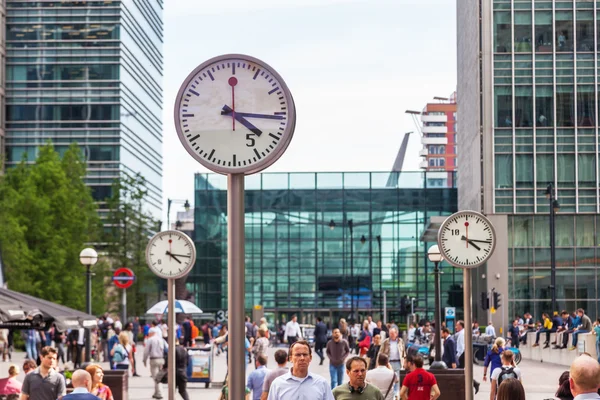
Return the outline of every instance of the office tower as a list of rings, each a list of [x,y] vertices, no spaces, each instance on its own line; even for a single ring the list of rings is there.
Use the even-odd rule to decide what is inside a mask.
[[[459,208],[483,211],[494,223],[499,239],[493,258],[474,274],[474,293],[494,288],[505,296],[504,307],[494,318],[498,325],[502,314],[506,317],[530,311],[538,319],[542,312],[552,312],[552,271],[555,266],[557,310],[583,307],[590,316],[598,315],[598,234],[600,222],[598,167],[598,72],[597,68],[600,28],[598,3],[590,1],[459,0],[457,4],[458,22],[458,103],[461,131],[458,143],[458,155],[461,172],[458,177]],[[548,191],[555,195],[560,207],[555,219],[555,252],[551,251],[551,224],[550,201],[546,196]]]
[[[157,0],[140,2],[131,0],[115,1],[7,1],[6,6],[6,100],[7,104],[6,127],[6,166],[11,167],[25,159],[32,162],[36,159],[38,148],[51,140],[58,152],[62,152],[73,142],[77,142],[84,152],[88,163],[87,181],[103,215],[104,199],[110,196],[113,180],[124,174],[141,173],[148,183],[148,210],[159,218],[162,201],[162,148],[163,1]]]

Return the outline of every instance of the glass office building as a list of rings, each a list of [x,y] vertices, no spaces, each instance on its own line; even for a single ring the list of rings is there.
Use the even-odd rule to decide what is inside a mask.
[[[550,276],[551,266],[549,201],[545,195],[549,182],[555,186],[560,209],[556,217],[556,293],[558,310],[583,307],[593,319],[600,311],[598,286],[600,253],[598,235],[600,231],[599,138],[598,126],[599,94],[598,50],[600,46],[600,1],[507,0],[474,2],[462,0],[481,12],[481,18],[459,6],[459,95],[459,106],[464,142],[459,144],[460,167],[477,165],[480,172],[459,175],[459,208],[480,208],[498,222],[502,245],[496,250],[502,253],[488,263],[488,276],[499,274],[501,278],[487,281],[487,289],[498,288],[509,298],[508,316],[530,311],[539,320],[542,312],[550,312],[552,292]],[[472,76],[480,79],[473,84]]]
[[[387,298],[388,319],[400,320],[398,305],[402,296],[416,297],[418,314],[433,316],[434,296],[432,266],[427,259],[426,252],[431,243],[422,242],[421,238],[430,217],[450,214],[456,210],[456,188],[425,188],[426,172],[379,173],[371,172],[333,172],[329,173],[263,173],[246,177],[245,219],[246,251],[246,290],[245,305],[248,312],[256,305],[262,306],[270,321],[288,320],[292,312],[300,315],[300,321],[313,322],[317,315],[328,321],[371,314],[376,318],[382,315],[384,290]],[[195,224],[194,239],[197,250],[197,261],[188,279],[188,290],[195,294],[198,306],[208,313],[227,309],[227,204],[226,177],[215,174],[195,174]],[[448,268],[442,278],[442,304],[447,304],[448,292],[453,284],[462,285],[462,271]]]
[[[162,201],[162,148],[163,0],[139,1],[130,0],[114,1],[8,1],[6,3],[6,163],[9,167],[26,159],[33,163],[40,146],[51,140],[60,153],[75,141],[83,148],[88,164],[87,181],[102,209],[104,199],[110,196],[113,180],[124,174],[140,173],[148,181],[149,211],[159,218]]]

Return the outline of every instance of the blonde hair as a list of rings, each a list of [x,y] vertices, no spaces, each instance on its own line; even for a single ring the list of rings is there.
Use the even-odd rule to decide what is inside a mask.
[[[19,375],[20,371],[19,367],[17,365],[13,364],[12,363],[9,367],[8,372],[10,377],[16,376]]]
[[[499,353],[499,348],[504,347],[505,343],[505,340],[501,337],[500,337],[496,339],[496,340],[493,347],[492,346],[492,351],[496,353]]]
[[[129,335],[127,332],[123,331],[121,333],[120,331],[118,338],[121,345],[126,346],[129,344]]]

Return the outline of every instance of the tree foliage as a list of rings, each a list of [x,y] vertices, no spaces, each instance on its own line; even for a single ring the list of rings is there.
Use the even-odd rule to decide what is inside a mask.
[[[114,269],[124,267],[132,269],[136,277],[134,284],[127,291],[127,315],[144,315],[148,307],[147,298],[156,298],[159,292],[158,281],[156,277],[146,265],[145,252],[150,235],[157,229],[157,221],[143,208],[148,202],[148,192],[145,179],[139,174],[133,176],[125,175],[113,184],[112,196],[107,200],[107,205],[110,210],[107,220],[108,224],[111,228],[107,231],[108,255]]]
[[[84,311],[85,305],[85,271],[79,260],[79,252],[89,243],[99,239],[100,226],[95,204],[89,187],[85,186],[86,165],[79,147],[73,143],[61,158],[50,143],[41,147],[35,164],[29,165],[23,162],[16,167],[7,170],[5,175],[0,177],[0,250],[5,268],[5,276],[9,288]],[[96,287],[95,292],[102,293],[104,288]],[[96,296],[101,303],[102,296]]]

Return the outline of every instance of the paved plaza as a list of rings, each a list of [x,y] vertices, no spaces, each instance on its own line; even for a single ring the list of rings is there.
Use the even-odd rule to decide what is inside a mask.
[[[523,382],[528,400],[541,400],[553,397],[555,391],[558,384],[558,379],[562,372],[569,368],[555,364],[541,363],[527,360],[523,360],[519,365],[523,373]],[[216,400],[219,396],[221,385],[225,377],[227,368],[225,354],[215,357],[213,381],[220,383],[206,389],[204,383],[190,383],[187,388],[191,399]],[[139,346],[139,350],[136,354],[139,378],[129,377],[129,400],[150,400],[153,393],[153,382],[150,376],[149,369],[143,366],[142,360],[143,346]],[[490,383],[481,381],[483,370],[482,366],[474,365],[474,375],[481,383],[480,392],[475,396],[475,400],[489,400]],[[310,370],[324,377],[329,381],[328,360],[320,367],[318,356],[314,356]],[[18,352],[13,354],[13,361],[21,366],[26,353]],[[267,367],[275,367],[275,362],[273,356],[276,348],[269,348],[269,362]],[[9,363],[0,363],[0,377],[6,376]],[[164,384],[163,395],[167,400],[167,388]],[[253,370],[253,365],[248,365],[247,374]],[[23,380],[23,374],[21,373],[19,380]],[[108,368],[108,364],[104,363],[103,367]],[[181,399],[178,393],[176,399]],[[442,400],[444,397],[442,392]]]

